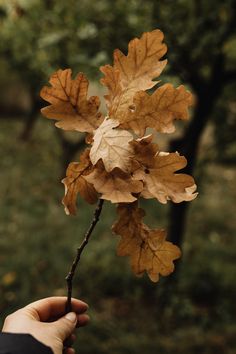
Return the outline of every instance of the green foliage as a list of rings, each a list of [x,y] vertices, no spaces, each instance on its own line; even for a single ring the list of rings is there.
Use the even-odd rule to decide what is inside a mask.
[[[71,0],[66,1],[60,0],[40,1],[42,0],[24,1],[4,1],[0,6],[2,10],[6,12],[6,16],[1,19],[1,52],[6,54],[12,66],[18,70],[22,70],[22,75],[26,75],[25,79],[41,84],[38,80],[46,79],[53,71],[59,67],[65,68],[70,67],[76,71],[88,71],[94,73],[98,66],[105,63],[111,55],[115,42],[117,46],[123,48],[129,39],[147,29],[142,26],[149,14],[148,6],[140,6],[141,2],[120,0],[113,3],[108,0],[100,1],[92,4],[84,0],[79,1]]]

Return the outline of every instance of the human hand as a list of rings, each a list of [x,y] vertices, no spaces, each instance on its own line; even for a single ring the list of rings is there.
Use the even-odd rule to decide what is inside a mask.
[[[5,320],[2,332],[15,333],[24,333],[31,334],[33,337],[53,350],[54,354],[62,354],[63,348],[63,344],[65,340],[71,345],[75,339],[73,332],[76,326],[82,326],[86,325],[89,319],[88,315],[84,314],[88,307],[86,303],[76,299],[72,299],[72,310],[75,311],[64,315],[66,301],[66,297],[50,297],[32,303],[21,309],[9,315]],[[75,352],[73,348],[69,347],[65,349],[65,354],[74,354]]]

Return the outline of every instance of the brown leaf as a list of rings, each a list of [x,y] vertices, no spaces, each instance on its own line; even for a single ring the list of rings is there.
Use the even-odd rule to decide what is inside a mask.
[[[59,70],[52,75],[49,82],[53,86],[51,87],[44,86],[41,91],[40,94],[42,98],[51,104],[41,110],[42,114],[48,118],[59,120],[56,124],[57,127],[65,130],[76,130],[76,131],[92,133],[101,123],[103,119],[102,115],[98,111],[101,102],[97,96],[91,96],[88,100],[87,98],[88,86],[89,84],[87,79],[83,73],[79,73],[73,81],[71,77],[72,72],[70,68],[65,70]]]
[[[106,99],[106,104],[109,111],[111,110],[115,100],[119,97],[122,91],[122,89],[120,83],[120,74],[119,70],[116,69],[109,65],[105,65],[105,66],[100,67],[101,72],[105,75],[104,78],[101,79],[101,83],[105,86],[107,86],[109,93],[108,95],[104,95],[105,101]]]
[[[93,185],[97,192],[102,193],[101,199],[109,200],[113,203],[123,203],[132,202],[138,199],[132,193],[139,193],[143,188],[143,183],[139,181],[133,180],[129,175],[125,173],[121,170],[117,168],[113,169],[109,174],[104,168],[102,163],[98,164],[90,174],[84,177],[87,181]]]
[[[152,80],[159,76],[164,68],[167,62],[166,60],[160,61],[167,49],[165,44],[162,43],[163,39],[163,33],[159,30],[154,30],[154,31],[144,33],[140,39],[136,38],[130,41],[128,48],[128,56],[124,55],[121,51],[117,50],[114,51],[114,63],[113,67],[108,65],[101,67],[101,71],[106,75],[101,81],[103,85],[108,86],[109,94],[105,96],[109,112],[109,116],[114,119],[119,119],[123,114],[127,112],[129,106],[132,105],[134,94],[140,90],[146,90],[152,88],[157,82]]]
[[[175,174],[176,171],[185,167],[187,162],[184,156],[181,156],[177,153],[159,153],[155,158],[155,162],[153,166],[148,169],[141,168],[134,173],[134,178],[138,180],[142,180],[144,183],[144,188],[141,195],[145,198],[156,198],[163,204],[167,203],[167,200],[171,200],[176,203],[184,201],[189,201],[195,199],[198,193],[195,193],[196,187],[194,180],[190,175],[184,174]]]
[[[170,84],[166,84],[156,89],[152,94],[144,92],[153,88],[159,81],[155,81],[162,72],[167,62],[163,58],[167,49],[163,41],[163,33],[158,30],[142,34],[141,38],[135,38],[129,43],[127,56],[119,50],[115,50],[113,66],[107,65],[100,68],[104,75],[101,81],[107,88],[109,92],[105,96],[108,113],[105,120],[98,111],[100,103],[98,96],[88,97],[88,81],[83,73],[79,73],[75,79],[71,78],[72,73],[70,69],[59,70],[53,74],[50,80],[51,87],[43,87],[41,95],[50,105],[42,109],[42,113],[48,118],[57,120],[56,126],[65,130],[73,130],[87,133],[85,140],[86,144],[91,144],[91,149],[87,149],[81,156],[79,163],[74,162],[68,165],[66,176],[63,180],[65,187],[65,194],[63,202],[67,214],[75,214],[78,193],[89,203],[95,203],[99,195],[104,199],[118,204],[119,219],[113,226],[113,231],[122,236],[118,248],[118,254],[122,256],[126,255],[130,256],[132,268],[136,275],[142,275],[145,271],[153,282],[158,281],[160,275],[169,275],[174,269],[173,261],[181,256],[179,248],[166,240],[166,231],[157,229],[151,229],[142,221],[146,213],[138,207],[138,197],[155,198],[162,203],[167,203],[168,199],[176,203],[192,200],[197,196],[195,192],[196,186],[193,178],[186,174],[177,172],[186,166],[186,159],[177,153],[163,153],[159,151],[158,145],[154,143],[152,135],[144,136],[147,128],[163,133],[172,133],[175,129],[174,123],[176,119],[187,120],[189,107],[192,103],[192,95],[182,86],[175,88]],[[101,202],[95,213],[96,224],[100,212]]]
[[[62,201],[63,205],[65,206],[65,210],[66,214],[76,214],[76,202],[78,193],[90,204],[94,204],[97,200],[97,192],[91,184],[86,181],[85,176],[91,172],[92,166],[89,157],[89,149],[86,149],[83,153],[80,158],[80,162],[78,163],[74,162],[70,163],[67,169],[66,173],[66,177],[62,181],[65,187],[65,195]]]
[[[121,239],[118,246],[118,256],[131,256],[131,264],[133,272],[137,275],[141,275],[146,271],[151,280],[155,282],[159,281],[159,274],[165,276],[170,274],[174,269],[173,261],[180,257],[181,253],[178,247],[167,241],[165,241],[166,235],[165,230],[152,230],[142,222],[145,213],[143,209],[138,208],[137,203],[130,204],[122,204],[118,206],[119,220],[113,225],[112,230],[121,236]]]
[[[190,92],[185,89],[182,85],[175,89],[171,84],[166,84],[158,88],[151,96],[144,91],[140,91],[135,95],[133,103],[133,110],[129,110],[126,114],[119,116],[119,120],[121,123],[120,127],[126,129],[132,129],[137,135],[143,136],[147,127],[152,128],[159,132],[166,133],[174,133],[175,128],[173,123],[175,119],[180,119],[184,120],[188,119],[188,108],[192,103],[192,96]]]
[[[112,119],[105,119],[104,121],[96,131],[93,138],[94,142],[90,154],[90,158],[94,166],[101,158],[103,162],[105,167],[108,172],[112,171],[113,169],[117,167],[124,171],[128,171],[130,167],[130,161],[132,149],[129,143],[134,137],[127,131],[118,129],[115,129],[120,123]]]
[[[138,167],[142,166],[147,168],[152,167],[155,165],[155,157],[156,155],[159,151],[158,145],[154,143],[152,143],[153,137],[153,135],[149,135],[139,139],[137,139],[130,142],[131,147],[132,145],[133,151],[132,160],[133,164],[135,167],[140,166]],[[139,163],[134,165],[134,161]]]

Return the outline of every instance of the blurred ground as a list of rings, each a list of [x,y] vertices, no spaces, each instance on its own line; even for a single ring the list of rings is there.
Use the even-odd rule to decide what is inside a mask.
[[[236,246],[235,233],[236,225],[235,184],[236,170],[232,167],[226,167],[213,163],[199,165],[197,171],[200,184],[200,196],[192,203],[187,228],[187,232],[177,280],[172,277],[162,278],[158,284],[151,284],[147,278],[136,278],[132,275],[127,259],[116,257],[115,252],[118,237],[111,234],[110,227],[115,217],[115,208],[107,205],[100,222],[83,257],[76,282],[75,295],[84,299],[90,303],[91,324],[86,328],[79,330],[79,352],[86,354],[96,352],[96,354],[117,353],[130,354],[179,353],[233,354],[236,348],[235,344],[236,326],[234,322],[236,286],[235,281],[235,253]],[[52,124],[43,119],[39,119],[33,133],[31,141],[27,143],[20,142],[18,138],[24,122],[8,118],[0,121],[1,172],[0,207],[0,289],[1,295],[0,302],[1,320],[8,313],[32,300],[54,294],[65,294],[65,283],[64,278],[76,248],[91,219],[93,208],[79,201],[77,218],[66,216],[60,203],[63,192],[63,186],[60,182],[61,170],[61,149],[56,138]],[[167,208],[153,202],[145,204],[149,221],[152,225],[167,226]]]

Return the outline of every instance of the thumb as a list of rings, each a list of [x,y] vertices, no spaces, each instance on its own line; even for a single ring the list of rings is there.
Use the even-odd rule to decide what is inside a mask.
[[[72,334],[72,333],[76,326],[77,322],[77,318],[76,313],[72,312],[68,313],[63,317],[53,323],[59,337],[62,341],[63,341]]]

